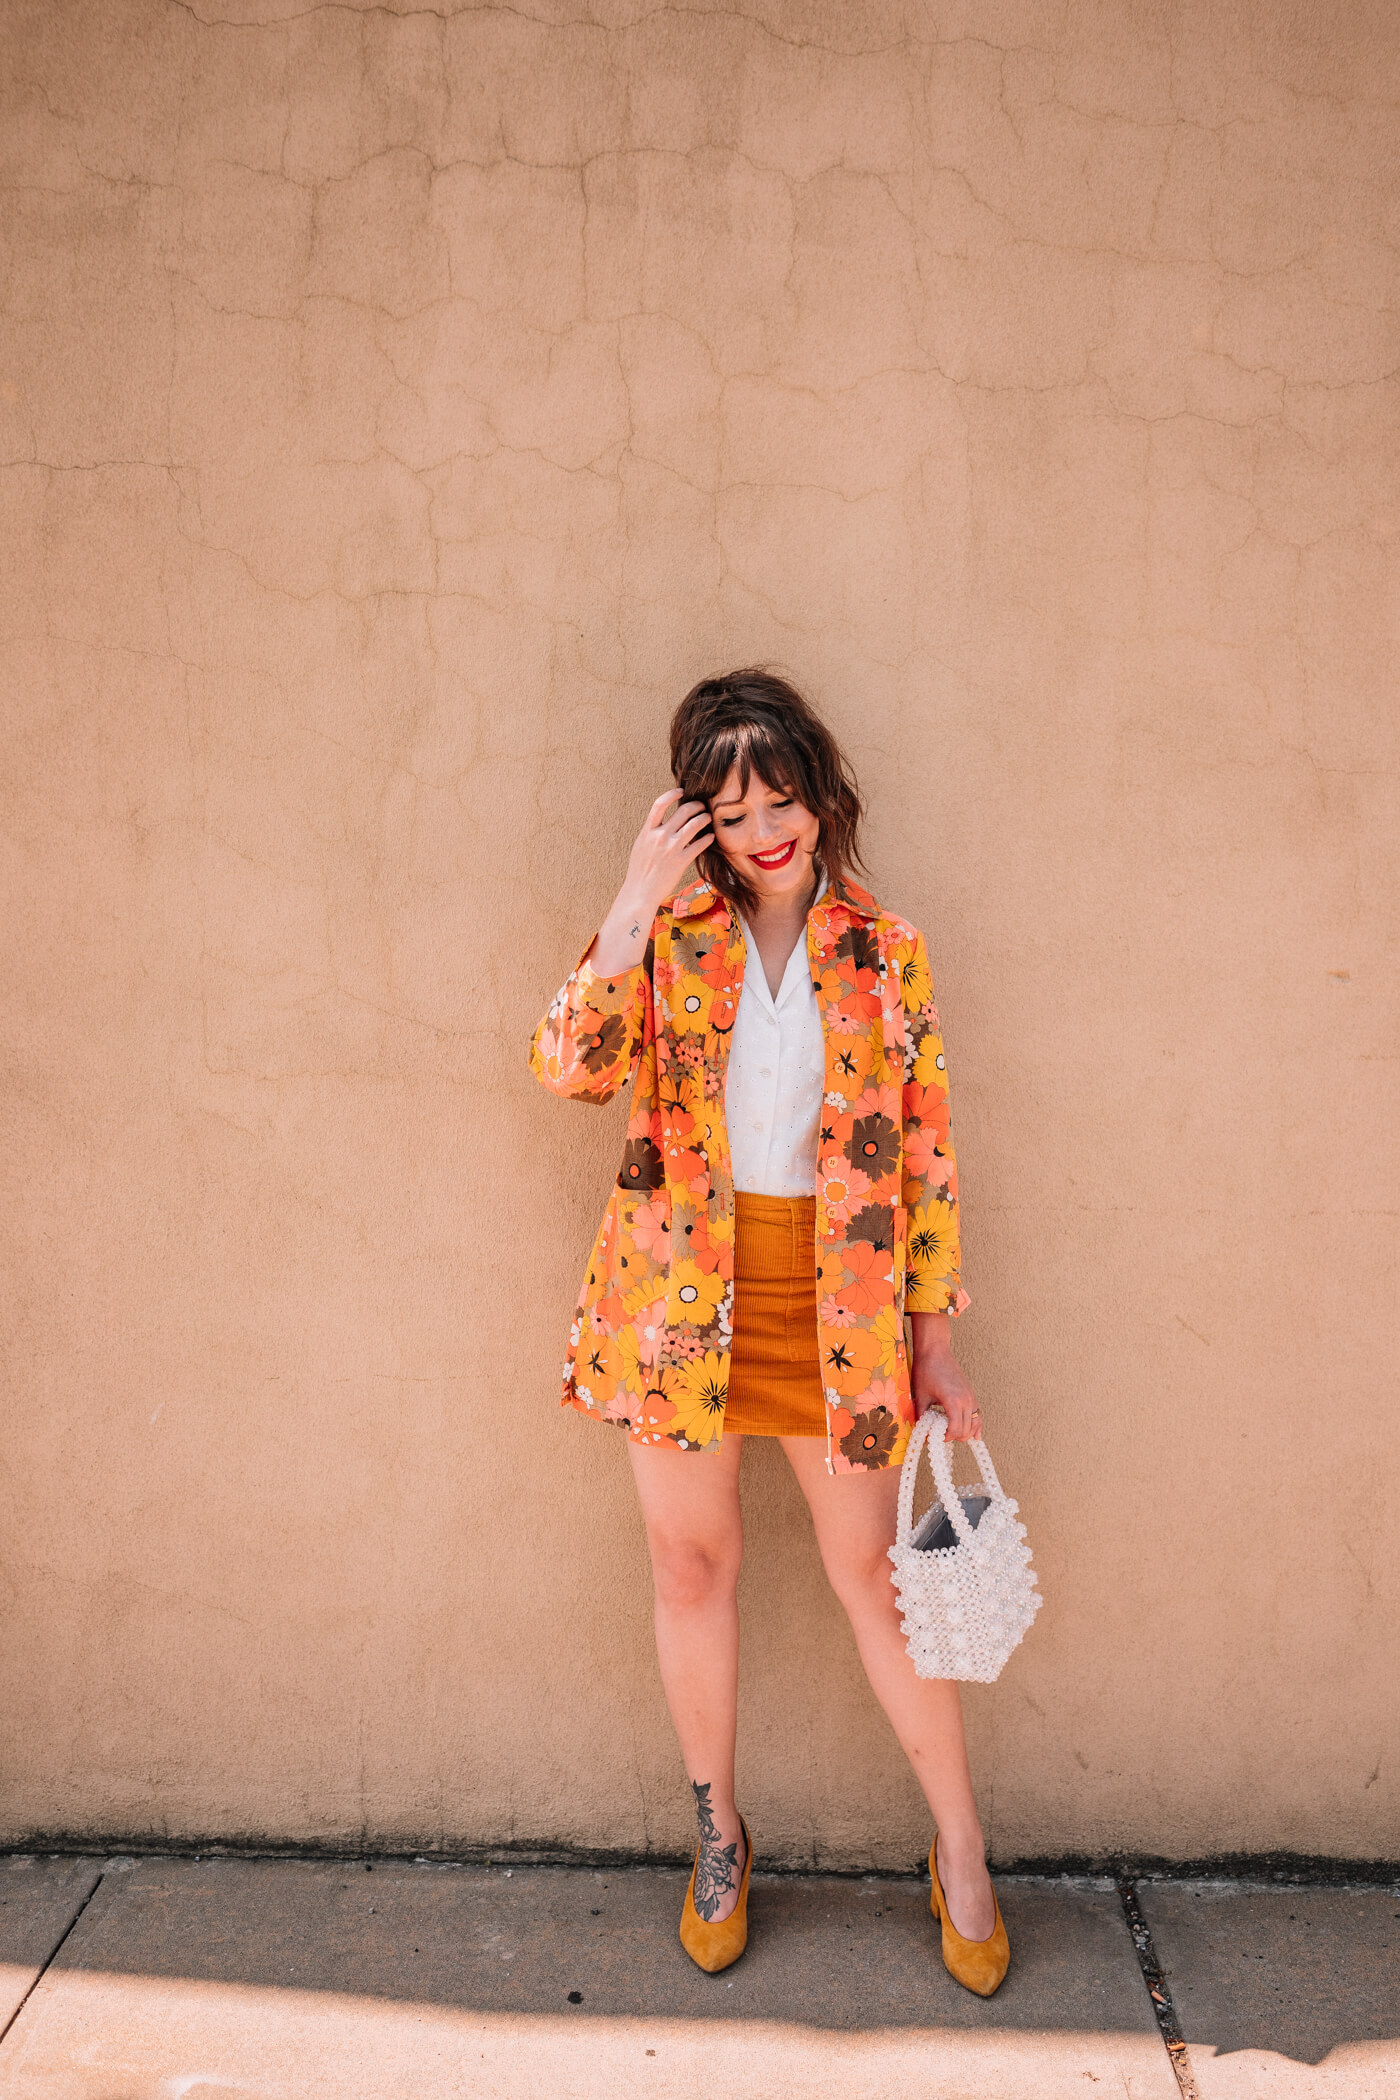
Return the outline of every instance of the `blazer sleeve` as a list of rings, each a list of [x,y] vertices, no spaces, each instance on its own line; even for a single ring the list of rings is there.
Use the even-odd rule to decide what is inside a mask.
[[[530,1069],[543,1086],[564,1097],[601,1105],[623,1088],[638,1062],[652,1016],[653,934],[642,962],[629,970],[604,978],[583,959],[555,996],[533,1035],[529,1055]]]
[[[905,1311],[960,1313],[971,1301],[961,1285],[961,1254],[956,1159],[950,1132],[946,1059],[924,937],[916,931],[900,955],[906,1042],[903,1096],[903,1163],[902,1200],[907,1212]]]

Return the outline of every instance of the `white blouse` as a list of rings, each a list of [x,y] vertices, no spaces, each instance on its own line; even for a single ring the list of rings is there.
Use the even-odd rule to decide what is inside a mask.
[[[776,998],[770,992],[754,936],[742,914],[738,914],[747,949],[744,978],[731,1038],[725,1090],[725,1109],[735,1190],[786,1198],[814,1195],[825,1073],[824,1040],[815,986],[811,976],[805,924],[789,959]],[[827,889],[823,878],[818,897]]]

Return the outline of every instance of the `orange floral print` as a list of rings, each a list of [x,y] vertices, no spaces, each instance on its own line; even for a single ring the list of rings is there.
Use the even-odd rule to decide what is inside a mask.
[[[892,1274],[892,1263],[888,1249],[882,1257],[881,1250],[866,1242],[847,1246],[841,1250],[842,1285],[835,1295],[855,1316],[872,1315],[886,1302],[885,1283]]]
[[[621,1165],[585,1275],[563,1372],[563,1405],[625,1426],[632,1437],[705,1452],[722,1442],[732,1332],[734,1195],[723,1096],[729,1044],[747,953],[739,921],[710,885],[698,881],[658,911],[644,962],[608,978],[581,962],[534,1031],[530,1067],[544,1086],[566,1098],[605,1103],[636,1073]],[[825,1041],[825,1083],[815,1187],[818,1344],[827,1404],[827,1465],[832,1472],[878,1469],[901,1460],[914,1421],[903,1316],[908,1311],[960,1312],[969,1301],[960,1281],[956,1164],[948,1127],[946,1063],[923,936],[852,882],[833,883],[809,914],[806,937]]]

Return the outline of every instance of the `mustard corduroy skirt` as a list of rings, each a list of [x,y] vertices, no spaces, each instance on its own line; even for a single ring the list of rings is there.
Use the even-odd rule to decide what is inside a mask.
[[[724,1431],[761,1436],[822,1436],[826,1435],[826,1416],[818,1350],[815,1237],[815,1197],[781,1198],[735,1191],[734,1303],[730,1379],[724,1417]]]

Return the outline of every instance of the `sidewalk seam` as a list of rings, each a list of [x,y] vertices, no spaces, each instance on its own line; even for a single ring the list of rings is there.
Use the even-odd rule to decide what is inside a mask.
[[[1116,1883],[1125,1919],[1163,2043],[1173,2071],[1182,2100],[1201,2100],[1187,2046],[1167,1983],[1156,1954],[1150,1930],[1139,1902],[1135,1883],[1127,1874],[1119,1872]]]
[[[23,1994],[10,2017],[0,2029],[0,2047],[18,2020],[28,2002],[73,1931],[104,1879],[106,1868],[100,1868],[92,1886],[78,1906],[68,1924],[43,1961],[30,1985]]]

